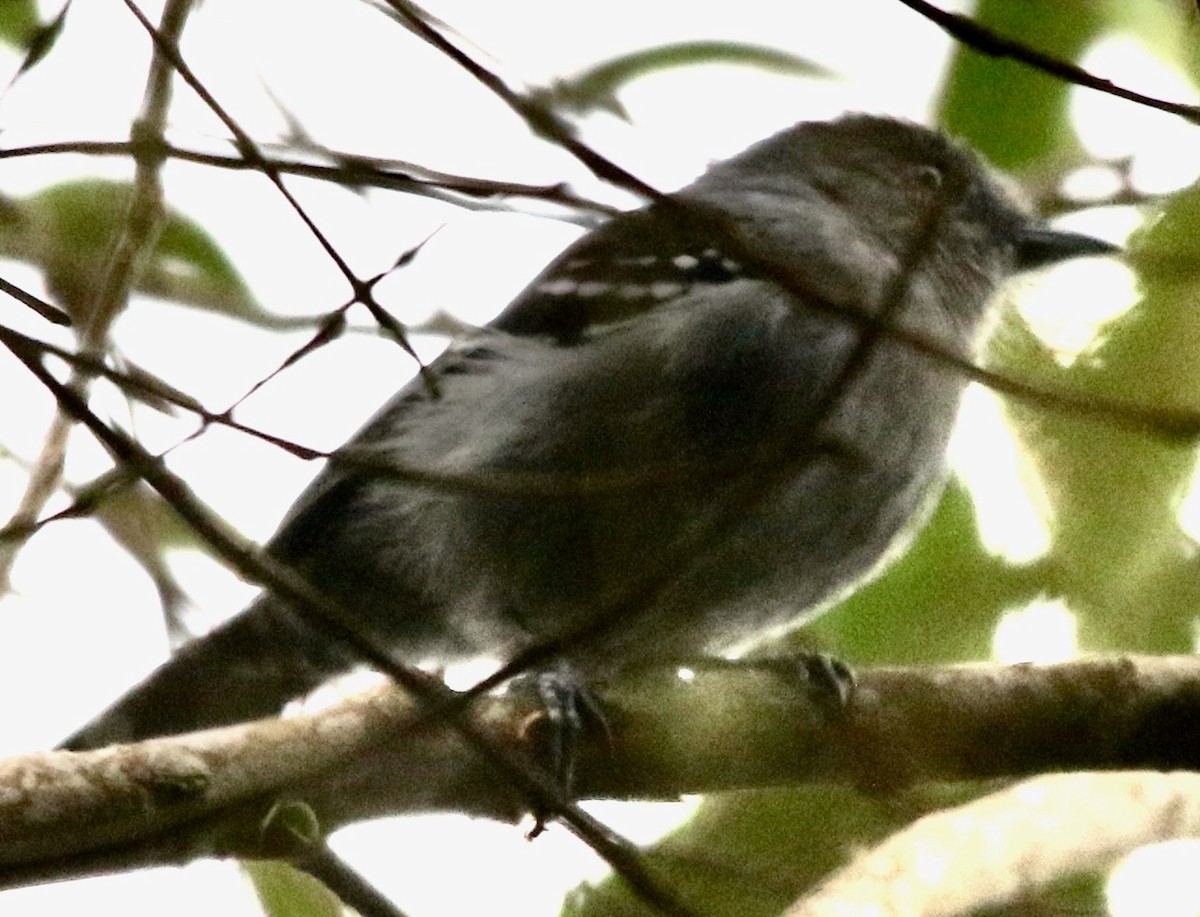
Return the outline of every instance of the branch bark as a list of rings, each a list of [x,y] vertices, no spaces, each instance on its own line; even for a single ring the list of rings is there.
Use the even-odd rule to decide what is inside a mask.
[[[856,859],[788,910],[784,917],[842,917],[859,914],[909,915],[913,917],[952,917],[1010,901],[1064,876],[1107,869],[1133,848],[1156,842],[1200,835],[1200,775],[1189,773],[1060,774],[1033,779],[967,804],[925,817]]]
[[[1026,776],[1049,770],[1200,769],[1200,658],[1189,657],[1093,659],[1049,666],[982,665],[865,671],[845,710],[832,709],[827,696],[806,681],[805,668],[785,659],[656,668],[595,686],[611,735],[585,741],[580,750],[576,790],[584,798],[659,799],[694,793],[836,780],[881,795],[924,781]],[[318,712],[84,753],[41,753],[0,762],[0,887],[215,856],[302,858],[320,836],[350,821],[390,815],[447,810],[515,822],[529,807],[511,783],[449,726],[417,723],[423,708],[390,683]],[[535,699],[518,691],[478,700],[472,719],[495,743],[537,762],[541,711]]]

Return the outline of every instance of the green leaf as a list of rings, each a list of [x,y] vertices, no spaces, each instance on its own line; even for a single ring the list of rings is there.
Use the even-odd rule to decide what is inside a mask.
[[[133,187],[126,182],[87,178],[57,184],[24,198],[2,200],[0,210],[0,255],[33,264],[44,272],[48,289],[78,324],[84,324],[105,275],[114,244],[125,224]],[[285,328],[310,325],[311,319],[274,316],[261,308],[216,242],[198,224],[176,211],[167,209],[157,241],[134,285],[138,292],[267,327]]]
[[[36,0],[0,0],[0,42],[15,47],[26,48],[40,28]]]
[[[616,94],[627,84],[641,77],[672,68],[718,64],[746,66],[797,77],[828,78],[832,75],[827,69],[809,60],[775,48],[729,41],[694,41],[657,46],[612,58],[572,77],[556,81],[548,87],[533,94],[535,99],[548,107],[565,109],[581,114],[604,109],[625,119],[627,115]]]
[[[975,784],[924,787],[899,799],[875,800],[847,787],[817,785],[785,789],[719,794],[706,799],[696,817],[653,849],[648,862],[695,909],[704,914],[752,917],[778,914],[801,893],[844,864],[854,850],[881,840],[924,812],[973,798],[986,788]],[[1041,566],[1015,567],[989,553],[980,540],[970,496],[960,482],[950,480],[928,524],[903,556],[878,580],[861,589],[793,638],[797,641],[814,642],[856,665],[938,662],[987,658],[996,622],[1003,611],[1027,603],[1045,588]],[[643,915],[648,913],[618,879],[577,890],[562,912],[573,917]]]
[[[45,25],[34,29],[30,34],[25,44],[28,52],[14,76],[13,81],[42,61],[49,53],[61,34],[71,0],[67,0],[55,18]]]
[[[316,879],[284,863],[273,861],[246,861],[241,864],[251,880],[267,917],[344,917],[345,911],[337,897]]]

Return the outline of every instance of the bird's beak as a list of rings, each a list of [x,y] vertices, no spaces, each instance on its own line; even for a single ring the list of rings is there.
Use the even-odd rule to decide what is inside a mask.
[[[1121,252],[1120,246],[1083,234],[1054,230],[1042,227],[1029,227],[1022,231],[1017,244],[1016,258],[1018,270],[1030,270],[1074,257],[1110,255]]]

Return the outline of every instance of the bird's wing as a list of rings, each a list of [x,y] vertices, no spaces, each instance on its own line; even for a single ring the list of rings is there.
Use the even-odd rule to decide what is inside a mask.
[[[423,414],[436,408],[440,380],[448,386],[458,386],[463,376],[492,374],[497,361],[507,359],[488,343],[495,333],[522,338],[541,338],[550,348],[586,346],[591,339],[655,309],[703,295],[718,286],[749,278],[737,261],[724,255],[704,227],[656,204],[644,209],[621,214],[576,241],[547,266],[482,333],[457,342],[429,366],[432,382],[418,375],[385,404],[341,450],[343,459],[350,453],[361,459],[376,442],[396,442],[398,429],[421,423]],[[345,507],[372,478],[369,472],[357,473],[345,463],[339,470],[334,461],[296,501],[271,544],[271,551],[284,560],[309,553],[312,538],[331,535],[325,530],[329,520],[344,516]],[[396,459],[394,449],[389,447],[387,457]]]
[[[544,336],[564,345],[578,344],[597,331],[635,317],[694,290],[698,286],[723,284],[746,276],[745,268],[724,254],[700,224],[658,204],[645,209],[622,214],[576,241],[548,266],[490,325],[494,328],[512,335]]]

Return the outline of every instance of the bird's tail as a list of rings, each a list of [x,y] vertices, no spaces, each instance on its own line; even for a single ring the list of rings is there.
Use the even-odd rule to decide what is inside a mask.
[[[61,744],[62,749],[81,750],[241,722],[276,714],[286,702],[306,693],[350,663],[346,655],[330,651],[329,642],[286,610],[279,602],[266,595],[242,613],[204,637],[191,642],[138,685]]]

